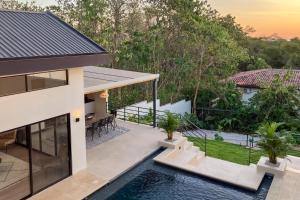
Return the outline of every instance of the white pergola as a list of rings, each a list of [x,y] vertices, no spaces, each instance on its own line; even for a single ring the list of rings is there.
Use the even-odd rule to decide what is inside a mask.
[[[135,84],[140,83],[151,81],[153,82],[153,126],[156,127],[156,111],[157,89],[157,83],[159,78],[159,74],[155,74],[136,72],[109,68],[97,67],[93,66],[84,67],[84,92],[86,95],[96,93],[103,91],[122,87]]]
[[[159,78],[159,74],[142,73],[140,72],[129,71],[102,67],[88,66],[89,67],[84,67],[84,90],[85,94],[88,94],[111,89],[118,88],[139,83],[151,81],[156,80]]]

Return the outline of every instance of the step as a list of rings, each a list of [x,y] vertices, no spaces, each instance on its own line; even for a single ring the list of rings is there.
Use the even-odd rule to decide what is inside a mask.
[[[176,152],[178,153],[174,156],[168,157],[165,159],[172,163],[180,164],[181,165],[185,165],[189,163],[192,159],[196,157],[198,152],[192,151],[179,151],[181,152]]]
[[[193,143],[188,141],[187,140],[184,144],[183,148],[184,150],[188,150],[193,147]]]
[[[179,151],[173,149],[172,153],[162,157],[157,156],[154,160],[161,163],[177,168],[197,174],[209,177],[214,179],[232,184],[241,187],[255,191],[258,189],[261,182],[263,178],[265,173],[258,171],[256,165],[252,165],[248,166],[242,165],[218,159],[205,156],[204,152],[200,151],[198,148],[193,146],[187,150]]]

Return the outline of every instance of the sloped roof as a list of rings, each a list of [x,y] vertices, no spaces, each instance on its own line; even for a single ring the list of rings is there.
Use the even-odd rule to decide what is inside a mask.
[[[296,70],[278,69],[262,69],[260,70],[255,70],[251,71],[241,72],[229,78],[229,80],[233,81],[236,85],[240,87],[255,88],[264,88],[272,83],[276,74],[277,74],[281,77],[285,76],[289,71],[290,73],[290,78],[286,81],[285,82],[286,85],[291,85],[300,88],[300,70]]]
[[[1,66],[1,62],[5,63],[7,67],[7,61],[15,61],[24,60],[51,59],[59,57],[82,56],[88,56],[91,58],[89,64],[89,59],[85,59],[85,62],[66,63],[66,66],[61,66],[62,68],[67,67],[76,67],[71,65],[77,64],[76,66],[103,64],[108,62],[107,57],[104,61],[104,55],[107,55],[106,50],[55,16],[49,12],[40,13],[34,12],[13,11],[5,10],[0,10],[0,76],[5,65]],[[96,60],[95,55],[101,55]],[[64,64],[61,60],[58,65]]]

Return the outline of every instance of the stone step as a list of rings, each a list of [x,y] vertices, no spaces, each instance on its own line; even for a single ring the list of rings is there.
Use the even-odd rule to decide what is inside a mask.
[[[198,155],[198,152],[192,151],[181,151],[179,152],[175,153],[174,151],[175,155],[171,157],[169,157],[169,161],[172,162],[176,163],[177,164],[185,165],[187,164]]]
[[[193,147],[193,143],[188,141],[186,141],[183,148],[184,150],[188,150],[192,148]]]

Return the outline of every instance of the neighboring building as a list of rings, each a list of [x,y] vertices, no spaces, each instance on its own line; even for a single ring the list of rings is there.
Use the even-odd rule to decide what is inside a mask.
[[[91,112],[105,114],[107,97],[101,98],[101,94],[106,93],[108,89],[153,80],[154,98],[155,100],[158,75],[103,68],[93,66],[109,63],[109,54],[101,47],[50,13],[42,13],[11,11],[0,11],[0,123],[0,199],[21,199],[32,195],[81,170],[86,168],[86,148],[85,107],[84,96],[88,96],[96,102],[95,107]]]
[[[289,79],[284,83],[287,85],[292,85],[298,88],[300,88],[300,70],[275,69],[260,69],[262,70],[257,70],[251,71],[241,72],[229,78],[229,80],[233,81],[236,85],[237,87],[241,88],[242,93],[243,95],[242,99],[246,102],[255,95],[258,90],[265,88],[269,85],[271,84],[274,79],[275,75],[279,75],[280,77],[284,77],[287,73],[291,73]]]

